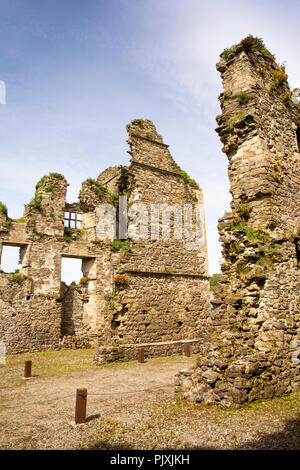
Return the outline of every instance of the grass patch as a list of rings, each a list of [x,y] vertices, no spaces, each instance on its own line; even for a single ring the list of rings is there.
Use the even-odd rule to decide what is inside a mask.
[[[236,123],[237,123],[245,119],[246,115],[243,113],[239,114],[238,114],[232,118],[227,120],[225,123],[230,129],[232,129]]]
[[[220,273],[214,273],[210,278],[210,290],[212,291],[217,287],[219,286],[220,277],[223,275]]]
[[[275,56],[267,49],[264,42],[262,38],[256,37],[250,34],[240,42],[240,44],[245,52],[248,54],[250,52],[254,49],[258,50],[265,56],[269,58],[274,60]],[[239,45],[235,44],[230,47],[225,49],[224,50],[221,54],[221,58],[222,57],[226,60],[230,55],[235,53]]]
[[[59,180],[63,180],[65,179],[63,175],[55,172],[54,172],[47,175],[43,176],[38,182],[36,185],[36,189],[43,187],[48,192],[52,190],[55,186]],[[52,189],[48,188],[52,185]]]
[[[8,212],[7,209],[6,205],[4,204],[0,201],[0,212],[5,215],[7,215]]]
[[[66,242],[75,241],[79,239],[81,235],[82,234],[83,234],[86,232],[82,229],[75,229],[67,227],[64,227],[64,237],[63,237]]]
[[[41,205],[42,197],[40,193],[36,189],[33,200],[29,203],[29,205],[40,211],[41,209]]]
[[[114,241],[110,243],[110,249],[112,252],[116,252],[122,249],[124,249],[128,250],[130,247],[130,246],[129,242],[125,240],[126,241],[118,240],[114,240]]]
[[[236,95],[236,97],[239,103],[242,104],[246,104],[253,99],[253,96],[248,94],[245,92],[240,92],[240,93]]]
[[[32,375],[45,376],[49,376],[60,375],[96,367],[93,363],[93,358],[95,353],[95,349],[80,349],[76,350],[71,350],[51,351],[32,353],[24,353],[16,355],[8,355],[6,358],[6,364],[0,365],[0,388],[12,387],[24,383],[22,379],[24,370],[24,360],[32,360]]]
[[[12,280],[14,283],[18,283],[19,285],[24,279],[25,281],[26,277],[24,274],[20,273],[18,271],[16,272],[12,275]]]

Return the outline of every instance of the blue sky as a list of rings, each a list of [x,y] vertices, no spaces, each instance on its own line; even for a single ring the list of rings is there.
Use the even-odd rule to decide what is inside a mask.
[[[298,58],[300,3],[295,1],[264,1],[136,0],[0,0],[0,79],[6,83],[6,105],[0,105],[0,200],[6,204],[12,218],[22,217],[24,204],[31,200],[36,182],[45,174],[53,171],[63,173],[69,182],[68,201],[73,203],[77,198],[81,182],[88,177],[95,177],[108,166],[129,163],[125,125],[135,118],[151,119],[170,148],[171,153],[180,166],[198,181],[204,192],[209,255],[210,273],[219,271],[220,247],[217,230],[217,220],[229,207],[230,199],[226,157],[221,151],[222,146],[215,131],[215,116],[220,113],[217,97],[221,91],[221,79],[214,66],[222,49],[238,42],[249,33],[262,38],[281,64],[285,60],[291,87],[300,86],[300,70]]]

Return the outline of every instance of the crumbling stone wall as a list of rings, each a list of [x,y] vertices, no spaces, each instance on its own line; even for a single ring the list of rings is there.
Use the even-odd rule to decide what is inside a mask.
[[[7,353],[18,353],[28,351],[41,351],[59,348],[61,316],[61,312],[60,305],[54,297],[42,294],[32,295],[32,282],[21,275],[11,275],[0,273],[0,335],[1,341],[5,343]]]
[[[214,315],[210,322],[211,338],[194,371],[183,371],[176,376],[176,390],[190,400],[207,403],[219,403],[225,406],[239,406],[243,403],[287,393],[300,387],[298,350],[300,342],[300,278],[299,274],[300,156],[297,140],[297,128],[300,124],[299,106],[293,103],[284,66],[279,66],[261,41],[256,38],[248,37],[238,45],[223,53],[217,67],[222,76],[224,91],[220,96],[222,114],[217,118],[219,134],[229,161],[228,172],[232,193],[231,213],[221,218],[218,225],[224,260],[220,284],[215,292]]]
[[[125,276],[127,280],[126,285],[120,288],[116,287],[108,300],[111,308],[106,324],[111,326],[106,342],[100,341],[95,360],[99,363],[108,360],[137,357],[135,348],[143,344],[147,355],[158,354],[171,354],[183,349],[184,342],[189,340],[193,343],[192,351],[198,352],[206,335],[206,323],[210,310],[206,239],[204,222],[202,190],[192,180],[188,180],[171,156],[167,146],[151,121],[134,120],[127,127],[129,138],[131,161],[127,170],[122,169],[119,188],[128,197],[128,246],[121,251],[115,271],[115,275]],[[137,215],[131,211],[133,204],[142,204],[149,216],[151,216],[151,205],[156,204],[178,205],[184,214],[184,204],[196,204],[202,209],[201,218],[202,226],[197,248],[192,251],[186,238],[176,239],[174,235],[174,219],[170,226],[170,239],[162,239],[162,233],[157,237],[144,239],[138,239],[132,221]],[[157,219],[160,232],[162,228],[162,220]]]
[[[63,282],[61,284],[62,310],[62,314],[61,331],[62,336],[82,335],[84,326],[83,321],[83,317],[84,303],[88,301],[88,297],[85,286],[70,285],[70,287]]]
[[[70,204],[65,202],[67,183],[62,175],[52,172],[38,182],[33,200],[26,206],[23,218],[19,220],[9,219],[5,206],[0,206],[0,253],[3,245],[20,246],[21,269],[15,274],[0,273],[0,339],[6,343],[8,353],[64,348],[97,346],[95,362],[136,357],[136,346],[146,344],[146,355],[163,355],[182,351],[184,342],[190,342],[194,352],[198,352],[206,334],[205,322],[209,314],[209,289],[202,191],[176,164],[151,121],[134,120],[128,126],[131,161],[127,167],[110,167],[96,178],[83,181],[78,202]],[[145,204],[150,216],[152,203],[178,204],[182,208],[191,202],[200,206],[201,229],[194,248],[191,241],[174,237],[174,222],[171,222],[171,239],[162,240],[161,235],[156,239],[136,239],[133,209],[136,202]],[[98,221],[97,209],[102,204],[111,204],[118,216],[122,210],[119,206],[119,196],[127,196],[128,232],[123,242],[113,243],[109,240],[99,239],[97,228]],[[62,257],[82,259],[83,278],[78,286],[67,286],[61,282]],[[80,227],[65,226],[65,213],[80,215]],[[116,275],[126,278],[126,285],[116,286]],[[195,213],[188,225],[195,228]],[[161,231],[162,220],[158,219],[158,225]],[[117,235],[119,226],[116,220]]]

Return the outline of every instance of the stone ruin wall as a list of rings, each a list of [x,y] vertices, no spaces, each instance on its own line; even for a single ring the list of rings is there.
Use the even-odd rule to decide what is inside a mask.
[[[228,171],[232,194],[231,213],[221,218],[218,227],[223,249],[222,277],[215,293],[214,314],[210,322],[210,339],[205,352],[198,358],[196,370],[183,370],[175,377],[176,391],[192,401],[238,407],[243,403],[276,396],[299,389],[300,323],[300,153],[299,137],[300,117],[299,107],[293,103],[284,68],[277,65],[272,55],[264,47],[257,47],[253,38],[248,37],[230,52],[222,55],[217,67],[222,76],[224,91],[220,96],[222,114],[217,117],[219,135],[229,162]]]
[[[146,355],[161,355],[182,352],[184,341],[190,341],[194,352],[199,351],[206,334],[205,324],[210,312],[207,258],[202,190],[184,176],[151,121],[135,120],[128,127],[131,161],[129,167],[111,167],[100,174],[97,180],[89,179],[82,184],[78,203],[70,204],[66,203],[67,182],[62,175],[53,173],[41,179],[37,186],[33,201],[26,206],[23,218],[17,221],[10,219],[5,211],[0,213],[0,253],[3,245],[19,246],[22,266],[17,274],[0,273],[0,340],[5,342],[8,353],[49,350],[63,348],[97,347],[95,361],[99,363],[111,360],[136,358],[136,347],[144,343]],[[202,214],[202,233],[197,250],[187,250],[185,240],[175,240],[171,224],[171,238],[167,240],[135,240],[132,222],[134,215],[129,213],[135,202],[144,203],[148,209],[151,203],[180,204],[199,203]],[[113,204],[118,214],[118,195],[126,195],[129,215],[129,234],[125,243],[112,252],[111,241],[98,240],[96,230],[96,208],[103,203]],[[61,282],[61,257],[82,258],[83,283],[73,286],[67,286]],[[65,229],[64,224],[65,211],[82,215],[81,229]],[[128,284],[118,288],[114,281],[117,275],[125,276]]]
[[[182,353],[183,341],[189,340],[192,344],[192,351],[198,352],[206,336],[206,322],[210,312],[207,254],[202,191],[193,183],[188,182],[182,176],[180,169],[171,156],[167,145],[163,143],[153,124],[148,121],[136,120],[127,126],[131,158],[128,186],[125,190],[128,196],[129,220],[128,224],[129,238],[134,235],[131,224],[132,215],[130,211],[132,204],[144,204],[150,213],[150,204],[159,204],[178,205],[183,208],[185,204],[199,204],[202,209],[202,236],[197,250],[191,250],[186,247],[187,240],[176,240],[171,230],[171,238],[167,240],[141,240],[131,244],[130,250],[126,250],[119,259],[118,273],[127,276],[128,286],[122,290],[115,290],[111,299],[115,308],[112,316],[119,326],[113,333],[110,345],[99,346],[96,357],[98,362],[115,359],[136,358],[135,346],[144,345],[146,354],[159,351],[163,355]]]

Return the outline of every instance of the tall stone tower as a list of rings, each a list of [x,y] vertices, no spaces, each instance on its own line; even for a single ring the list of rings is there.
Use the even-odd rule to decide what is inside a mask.
[[[288,85],[285,67],[276,64],[274,57],[266,48],[262,40],[249,36],[239,44],[223,52],[217,65],[223,81],[224,92],[219,96],[222,112],[217,118],[219,135],[229,162],[228,169],[232,198],[231,206],[232,212],[220,219],[218,227],[223,249],[222,277],[215,294],[215,312],[211,322],[211,339],[193,374],[179,373],[176,378],[176,389],[190,400],[207,403],[219,403],[224,406],[237,406],[248,401],[280,395],[299,388],[300,321],[300,107],[293,102],[293,96]]]

